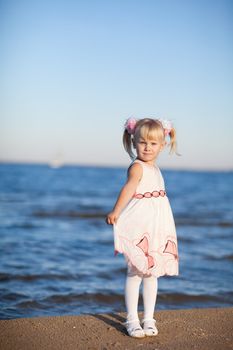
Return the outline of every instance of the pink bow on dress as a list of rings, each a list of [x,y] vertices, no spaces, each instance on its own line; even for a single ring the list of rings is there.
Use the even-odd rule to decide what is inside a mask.
[[[150,254],[149,256],[148,249],[149,246],[147,237],[144,236],[141,240],[137,245],[144,253],[148,260],[148,269],[153,267],[154,265],[154,259]]]
[[[174,255],[176,259],[178,258],[177,249],[175,242],[174,242],[170,240],[167,241],[164,251],[162,252],[164,253],[168,253]]]

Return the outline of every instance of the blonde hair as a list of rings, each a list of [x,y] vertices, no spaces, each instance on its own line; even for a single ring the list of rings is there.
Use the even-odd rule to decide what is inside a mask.
[[[154,139],[161,143],[165,143],[165,136],[166,138],[165,130],[160,120],[148,118],[144,118],[137,121],[135,126],[134,133],[130,134],[125,128],[123,135],[123,144],[126,151],[129,155],[131,159],[134,159],[135,157],[133,150],[134,141],[138,140],[141,137],[145,139]],[[170,153],[174,153],[179,154],[175,151],[177,150],[176,131],[173,127],[169,133],[170,143],[169,142],[170,149]]]

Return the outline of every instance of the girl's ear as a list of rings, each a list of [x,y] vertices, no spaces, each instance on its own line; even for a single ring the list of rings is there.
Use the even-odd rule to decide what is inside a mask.
[[[161,145],[160,150],[160,152],[163,150],[167,143],[165,140]]]

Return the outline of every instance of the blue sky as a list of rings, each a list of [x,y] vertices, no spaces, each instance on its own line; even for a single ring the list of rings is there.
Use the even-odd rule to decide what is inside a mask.
[[[162,167],[196,169],[233,169],[233,142],[232,138],[233,122],[233,44],[233,8],[232,1],[216,0],[181,1],[177,0],[117,0],[111,1],[37,0],[0,0],[0,94],[2,102],[0,108],[1,124],[0,147],[0,161],[49,162],[59,154],[65,163],[108,165],[127,165],[130,161],[121,144],[123,126],[125,119],[132,115],[138,118],[149,117],[171,119],[177,129],[179,150],[182,156],[170,156],[165,150],[158,162]]]

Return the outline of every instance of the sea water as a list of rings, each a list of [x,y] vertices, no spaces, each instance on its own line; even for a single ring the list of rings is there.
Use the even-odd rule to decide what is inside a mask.
[[[112,208],[120,189],[126,179],[126,168],[114,168],[75,166],[65,166],[55,169],[45,165],[0,164],[0,319],[54,315],[74,315],[92,313],[105,313],[125,311],[124,290],[126,267],[123,255],[114,256],[112,227],[105,224],[105,216]],[[211,172],[161,170],[166,184],[166,188],[176,222],[179,250],[180,273],[178,277],[159,277],[159,288],[156,309],[180,309],[198,307],[220,307],[233,306],[233,172]],[[140,296],[138,311],[142,310],[142,297]]]

